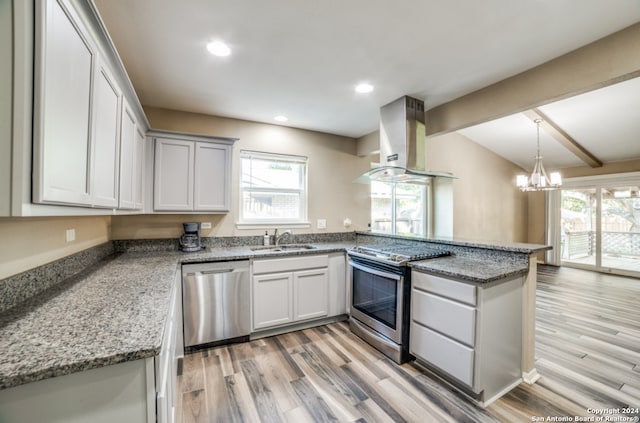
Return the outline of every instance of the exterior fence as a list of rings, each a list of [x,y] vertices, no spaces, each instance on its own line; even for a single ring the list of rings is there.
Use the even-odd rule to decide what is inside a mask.
[[[640,232],[602,232],[602,253],[605,254],[626,256],[633,257],[640,257]],[[562,257],[565,259],[573,259],[595,255],[596,241],[596,231],[579,231],[577,232],[568,232],[563,234],[562,245]]]

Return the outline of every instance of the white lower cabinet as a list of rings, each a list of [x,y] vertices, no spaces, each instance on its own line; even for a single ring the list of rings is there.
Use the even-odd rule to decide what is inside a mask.
[[[476,284],[450,279],[413,270],[412,277],[410,339],[410,351],[418,361],[437,371],[464,390],[470,392],[486,405],[516,386],[522,379],[522,290],[523,278],[519,276],[484,284]]]
[[[312,270],[293,272],[293,317],[294,321],[304,320],[328,316],[328,268],[312,269]]]
[[[155,380],[156,402],[157,423],[170,423],[176,421],[175,408],[178,393],[177,388],[177,383],[178,361],[184,354],[182,327],[182,276],[181,271],[178,271],[172,293],[170,311],[165,324],[165,330],[163,336],[163,342],[159,356],[155,357]]]
[[[342,285],[342,291],[346,290],[344,279],[344,273],[334,272],[339,276],[337,280],[330,280],[330,262],[329,255],[312,255],[294,257],[254,260],[252,267],[253,275],[252,279],[253,331],[331,316],[329,298],[330,290],[339,297],[338,301],[344,301],[344,293],[338,293],[337,285]],[[338,314],[342,314],[344,309],[340,306]]]
[[[443,370],[468,386],[473,386],[474,360],[474,349],[459,343],[422,325],[418,324],[414,321],[411,325],[411,345],[412,353],[419,354],[419,357]]]
[[[253,315],[254,319],[254,329],[260,329],[284,324],[293,322],[293,304],[292,289],[293,273],[276,273],[274,274],[254,275],[253,280],[254,311]]]

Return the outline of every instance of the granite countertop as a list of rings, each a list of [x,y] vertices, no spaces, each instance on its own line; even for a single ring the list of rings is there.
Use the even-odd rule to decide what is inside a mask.
[[[275,252],[253,251],[248,247],[212,248],[196,253],[165,252],[127,253],[114,254],[17,307],[0,315],[0,389],[90,369],[159,355],[164,327],[170,304],[170,295],[177,271],[182,263],[325,253],[337,251],[342,252],[354,244],[314,244],[317,248],[300,252]]]
[[[488,283],[508,277],[526,274],[529,270],[528,263],[524,262],[519,262],[496,260],[496,261],[466,257],[461,257],[452,255],[438,258],[425,260],[411,263],[410,266],[417,270],[454,278],[480,284]]]
[[[156,356],[160,351],[164,326],[170,303],[170,295],[177,271],[183,263],[190,263],[341,252],[354,246],[354,242],[337,242],[333,243],[313,243],[315,248],[310,250],[273,252],[267,251],[253,251],[251,246],[208,248],[196,253],[166,252],[153,251],[117,253],[109,256],[52,288],[5,312],[0,314],[0,389],[99,367]],[[460,250],[453,256],[414,263],[416,269],[478,282],[487,282],[507,276],[526,272],[528,268],[526,256],[511,260],[491,260],[474,258]]]
[[[170,294],[177,267],[177,261],[164,256],[154,257],[129,257],[125,254],[110,257],[83,271],[22,305],[17,311],[0,314],[0,388],[6,388],[47,378],[122,362],[154,356],[159,350],[170,300]]]

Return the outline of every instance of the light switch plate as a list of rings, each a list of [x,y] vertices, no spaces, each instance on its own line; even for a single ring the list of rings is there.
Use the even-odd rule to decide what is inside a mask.
[[[211,222],[202,222],[201,225],[201,229],[211,229],[212,226]]]
[[[67,229],[66,232],[66,242],[71,242],[75,240],[75,235],[76,237],[75,230],[75,229],[71,228],[73,229]]]
[[[326,229],[326,219],[318,219],[317,222],[317,229]]]

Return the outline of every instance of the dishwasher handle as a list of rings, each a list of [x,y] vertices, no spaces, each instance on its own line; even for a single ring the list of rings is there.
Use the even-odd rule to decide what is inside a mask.
[[[215,274],[232,273],[232,272],[241,270],[243,269],[239,269],[227,268],[229,269],[225,269],[205,270],[186,273],[186,276],[193,276],[210,275]]]
[[[182,266],[183,276],[185,277],[189,276],[191,277],[198,276],[233,273],[236,272],[249,271],[249,260],[242,260],[240,261],[216,262],[188,264]]]

